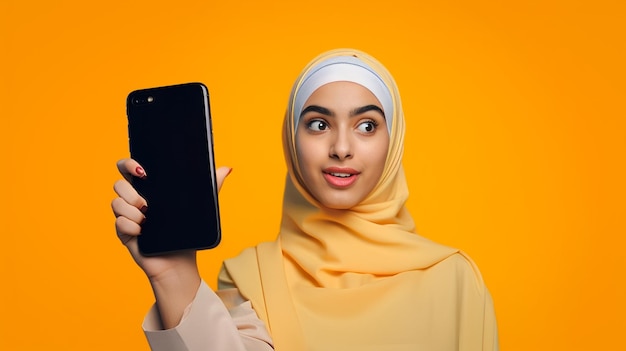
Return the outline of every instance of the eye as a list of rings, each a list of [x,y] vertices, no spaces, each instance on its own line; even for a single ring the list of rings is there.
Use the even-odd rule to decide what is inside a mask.
[[[374,121],[367,121],[360,123],[357,127],[357,128],[360,132],[367,133],[373,133],[376,129],[378,127],[378,123],[377,123]]]
[[[312,120],[307,123],[307,128],[313,131],[323,131],[327,129],[328,127],[327,123],[322,120]]]

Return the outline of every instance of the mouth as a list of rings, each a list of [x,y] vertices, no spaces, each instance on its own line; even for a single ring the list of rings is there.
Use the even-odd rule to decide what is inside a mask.
[[[323,170],[323,175],[328,184],[332,187],[340,189],[349,187],[359,178],[360,172],[350,168],[342,168],[332,167]]]

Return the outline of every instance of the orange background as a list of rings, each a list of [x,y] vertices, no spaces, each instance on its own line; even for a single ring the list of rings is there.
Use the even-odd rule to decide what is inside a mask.
[[[626,139],[625,9],[622,1],[386,1],[322,0],[310,2],[232,1],[148,1],[108,2],[3,0],[0,6],[1,83],[0,110],[1,190],[0,229],[1,233],[0,350],[148,350],[139,325],[152,300],[149,284],[115,237],[110,203],[117,174],[114,161],[128,155],[124,98],[132,89],[202,80],[211,92],[217,163],[235,168],[221,194],[224,239],[220,248],[200,253],[201,271],[212,285],[222,260],[261,240],[272,240],[277,233],[285,171],[280,142],[280,127],[290,86],[302,67],[319,52],[338,47],[354,47],[373,54],[391,70],[400,87],[408,123],[405,163],[411,191],[410,208],[422,235],[465,250],[476,260],[495,299],[502,350],[570,350],[615,349],[622,345],[626,311],[625,259]]]

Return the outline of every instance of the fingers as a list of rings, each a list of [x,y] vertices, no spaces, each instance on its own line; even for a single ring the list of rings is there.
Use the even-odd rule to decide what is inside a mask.
[[[114,190],[118,195],[121,198],[127,203],[138,209],[144,211],[147,206],[146,200],[138,194],[138,193],[130,183],[126,180],[119,180],[114,183]]]
[[[137,223],[123,216],[116,217],[115,223],[116,231],[118,235],[124,244],[133,237],[140,235],[141,231],[141,226]]]
[[[115,226],[119,237],[124,242],[124,236],[138,236],[141,232],[141,225],[145,220],[146,218],[140,209],[129,203],[122,197],[118,197],[112,201],[111,205],[113,212],[116,217]],[[119,182],[125,182],[124,180]]]
[[[141,178],[147,177],[147,173],[140,164],[136,161],[130,158],[125,158],[117,161],[117,167],[119,171],[123,176],[126,180],[129,184],[135,176]],[[232,168],[228,167],[219,167],[216,171],[216,181],[218,186],[218,190],[221,189],[224,179],[232,172]]]
[[[130,158],[126,158],[118,161],[117,163],[117,167],[119,171],[128,182],[131,182],[133,177],[137,177],[142,178],[146,177],[147,175],[145,171],[141,165],[136,161]]]
[[[129,204],[123,199],[120,196],[112,201],[111,206],[115,216],[118,217],[123,217],[131,221],[140,225],[144,222],[146,218],[144,214],[141,210]]]
[[[119,237],[125,244],[129,240],[128,236],[136,236],[140,234],[141,230],[141,223],[146,220],[143,212],[147,208],[147,204],[144,198],[140,196],[128,181],[124,180],[117,180],[114,185],[114,189],[119,197],[115,198],[111,203],[112,210],[116,218],[115,226]]]
[[[216,183],[217,181],[218,191],[220,190],[226,177],[232,172],[232,168],[228,167],[219,167],[216,171]]]
[[[147,177],[146,172],[134,159],[126,158],[117,162],[117,168],[124,177],[124,180],[119,180],[114,183],[114,190],[118,196],[111,202],[111,206],[116,218],[115,226],[119,237],[125,244],[131,239],[141,233],[141,225],[146,219],[144,214],[147,207],[147,202],[135,189],[130,182],[134,177]],[[219,167],[216,171],[216,180],[219,191],[225,179],[231,172],[233,168],[227,167]]]

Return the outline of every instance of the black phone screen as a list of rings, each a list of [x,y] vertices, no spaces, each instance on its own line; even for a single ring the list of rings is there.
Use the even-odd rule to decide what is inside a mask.
[[[144,179],[135,178],[132,185],[148,202],[147,215],[137,242],[143,255],[154,255],[168,252],[192,249],[209,249],[218,245],[221,237],[217,191],[213,153],[210,109],[208,91],[201,82],[137,90],[129,94],[127,100],[128,131],[131,157],[140,163],[148,175]]]

